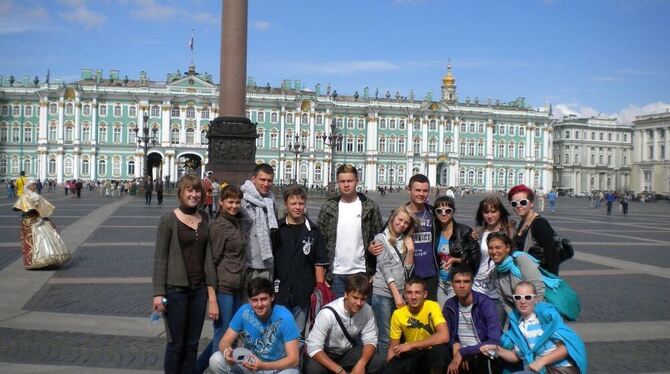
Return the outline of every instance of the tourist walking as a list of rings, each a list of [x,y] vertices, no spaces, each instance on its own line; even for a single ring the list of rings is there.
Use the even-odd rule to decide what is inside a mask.
[[[151,176],[146,175],[144,183],[145,199],[145,205],[151,205],[153,186],[152,180]]]
[[[161,178],[157,178],[155,182],[155,189],[157,197],[157,201],[158,205],[162,205],[163,199],[163,193],[164,187],[163,182]]]
[[[164,372],[169,373],[192,373],[195,368],[198,346],[206,312],[208,295],[210,299],[208,315],[213,320],[217,320],[219,316],[218,307],[211,297],[215,292],[217,278],[209,242],[208,217],[206,213],[198,210],[204,191],[201,179],[192,174],[186,174],[179,180],[177,192],[179,207],[161,217],[157,231],[152,282],[153,288],[152,310],[164,315],[168,339],[164,359]]]
[[[552,215],[555,211],[555,206],[557,199],[557,194],[555,190],[553,188],[552,190],[548,192],[547,197],[550,207],[550,212]],[[543,208],[542,211],[544,210]]]
[[[616,196],[613,191],[608,191],[606,195],[607,211],[607,215],[611,215],[612,211],[612,207],[615,200],[616,200]]]

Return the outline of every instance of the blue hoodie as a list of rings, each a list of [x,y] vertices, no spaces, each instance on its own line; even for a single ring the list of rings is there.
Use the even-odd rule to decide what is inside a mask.
[[[567,349],[569,357],[577,364],[581,374],[587,374],[587,357],[585,345],[581,339],[572,329],[567,326],[554,306],[545,302],[539,302],[535,307],[535,313],[542,326],[544,332],[540,339],[536,344],[536,347],[541,347],[547,339],[562,342]],[[518,326],[520,318],[518,311],[514,310],[509,315],[510,322],[508,331],[503,334],[501,345],[505,348],[511,350],[516,346],[521,352],[523,364],[528,365],[533,362],[535,358]],[[542,370],[541,373],[546,373],[546,370]]]

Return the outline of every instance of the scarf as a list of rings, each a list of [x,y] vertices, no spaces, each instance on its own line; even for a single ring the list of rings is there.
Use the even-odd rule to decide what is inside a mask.
[[[530,259],[536,264],[540,264],[537,260],[525,252],[517,251],[506,257],[501,263],[496,265],[496,270],[500,273],[510,273],[518,279],[524,280],[521,271],[517,265],[515,259],[521,256],[526,256]],[[553,289],[557,288],[560,284],[561,280],[560,278],[552,278],[548,277],[543,274],[541,278],[545,286]]]
[[[277,229],[278,225],[274,210],[274,197],[271,191],[266,198],[261,196],[252,182],[248,179],[241,187],[243,194],[243,198],[249,205],[253,207],[252,209],[247,208],[246,211],[249,215],[253,223],[253,227],[260,247],[261,257],[264,261],[273,257],[270,239],[270,230]]]

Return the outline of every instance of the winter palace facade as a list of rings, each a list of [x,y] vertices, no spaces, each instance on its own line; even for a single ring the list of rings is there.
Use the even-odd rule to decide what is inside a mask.
[[[404,186],[413,174],[425,173],[433,185],[456,186],[478,190],[504,190],[520,182],[546,190],[552,187],[553,158],[550,110],[528,108],[523,98],[507,103],[458,98],[454,76],[450,67],[442,80],[440,100],[433,100],[431,93],[422,99],[415,98],[412,92],[406,97],[363,90],[350,95],[339,95],[328,87],[305,88],[300,81],[283,81],[279,87],[259,86],[249,77],[247,91],[247,117],[258,124],[256,162],[267,162],[275,168],[276,183],[289,183],[297,179],[301,184],[326,186],[331,176],[330,164],[352,163],[359,171],[360,185],[369,190],[382,186]],[[83,69],[80,81],[65,84],[57,81],[44,83],[24,77],[22,82],[15,82],[13,77],[0,77],[0,179],[15,178],[22,169],[29,176],[60,181],[71,179],[130,179],[142,176],[145,161],[143,146],[138,144],[135,130],[144,126],[155,129],[156,143],[147,153],[154,178],[169,176],[174,181],[196,160],[201,173],[208,169],[207,136],[209,121],[217,116],[218,88],[209,75],[197,73],[192,65],[186,73],[169,74],[164,82],[151,81],[143,71],[138,80],[120,79],[117,71],[111,71],[104,79],[100,70]],[[324,136],[333,132],[341,138],[332,148]]]

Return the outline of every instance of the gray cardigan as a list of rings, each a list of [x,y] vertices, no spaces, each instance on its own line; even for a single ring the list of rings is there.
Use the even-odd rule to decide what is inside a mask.
[[[395,250],[388,240],[388,227],[384,232],[376,235],[373,240],[380,242],[384,245],[384,250],[377,256],[376,272],[373,279],[373,294],[393,298],[388,284],[393,280],[402,296],[405,282],[405,267],[402,257],[399,261]],[[397,240],[397,243],[403,243],[404,236],[400,235]]]
[[[166,295],[166,290],[167,286],[189,287],[189,282],[186,267],[181,249],[179,245],[177,224],[178,219],[172,211],[161,217],[158,225],[154,259],[153,280],[152,278],[153,290],[153,296],[159,296]],[[217,282],[210,244],[208,240],[205,252],[205,262],[204,267],[207,285],[212,286],[216,288]],[[203,211],[199,211],[207,230],[208,224],[208,215]]]
[[[492,283],[495,284],[502,298],[506,311],[513,310],[515,306],[512,296],[514,292],[514,287],[523,280],[527,281],[535,286],[538,299],[538,301],[542,301],[544,297],[544,283],[542,279],[542,275],[539,269],[539,265],[531,260],[528,256],[519,256],[514,260],[521,272],[523,279],[518,279],[510,272],[501,274],[496,271],[491,271]]]

